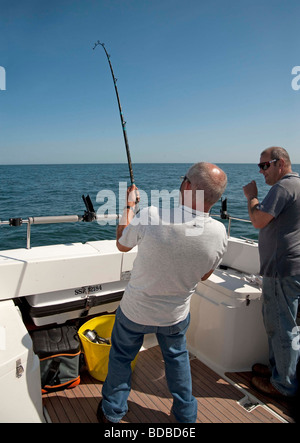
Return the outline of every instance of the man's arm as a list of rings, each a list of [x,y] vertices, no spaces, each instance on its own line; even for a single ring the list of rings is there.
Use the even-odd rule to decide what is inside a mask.
[[[116,238],[117,242],[117,248],[122,252],[127,252],[131,250],[133,248],[130,248],[126,247],[119,243],[119,239],[120,239],[124,230],[128,225],[130,223],[134,216],[134,210],[131,209],[131,207],[125,207],[123,213],[122,217],[119,224],[117,228]]]
[[[116,244],[118,249],[122,252],[126,252],[130,251],[133,247],[127,247],[122,245],[119,241],[125,228],[129,225],[135,214],[135,208],[136,204],[140,199],[138,189],[134,184],[127,189],[127,197],[126,201],[127,203],[124,208],[123,213],[117,228],[116,239]]]
[[[253,226],[258,229],[264,228],[274,217],[270,214],[259,209],[259,201],[257,198],[257,189],[256,182],[252,181],[247,185],[243,187],[244,193],[247,199],[248,203],[248,210],[249,216]]]

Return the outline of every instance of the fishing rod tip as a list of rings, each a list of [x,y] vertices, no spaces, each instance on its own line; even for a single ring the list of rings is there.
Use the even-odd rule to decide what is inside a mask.
[[[103,46],[104,49],[105,45],[105,44],[100,42],[98,39],[97,43],[96,41],[93,48],[94,49],[99,45]]]

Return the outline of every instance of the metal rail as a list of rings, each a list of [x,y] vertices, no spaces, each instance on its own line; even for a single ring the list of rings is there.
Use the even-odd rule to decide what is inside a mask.
[[[225,218],[218,214],[210,214],[211,216],[216,217],[223,219],[229,220],[228,221],[228,225],[227,232],[228,238],[230,235],[231,226],[231,222],[232,220],[239,221],[249,223],[251,223],[251,221],[246,219],[239,218],[228,216]]]
[[[74,223],[84,221],[84,217],[76,215],[66,215],[64,216],[55,216],[33,217],[28,217],[28,219],[23,219],[19,218],[15,219],[10,219],[6,221],[0,220],[0,225],[16,226],[20,226],[24,224],[27,225],[27,233],[26,248],[30,250],[31,238],[31,225],[49,224],[64,223]],[[92,221],[114,220],[120,217],[116,214],[104,214],[102,215],[95,215],[95,217]]]
[[[86,221],[85,216],[71,215],[65,215],[63,216],[54,216],[32,217],[28,217],[28,219],[16,218],[12,218],[8,220],[4,221],[0,220],[0,225],[15,226],[27,225],[27,233],[26,248],[30,250],[31,240],[31,225],[51,224],[68,223],[74,223],[84,221]],[[120,218],[120,215],[116,214],[106,214],[98,215],[96,213],[92,220],[87,221],[102,221],[116,220]],[[242,222],[251,223],[251,221],[249,220],[235,217],[225,216],[228,221],[227,233],[228,237],[230,236],[231,224],[232,220]],[[225,219],[222,215],[216,214],[209,214],[213,217],[217,217],[220,218]],[[242,237],[244,239],[251,242],[256,243],[253,240]]]

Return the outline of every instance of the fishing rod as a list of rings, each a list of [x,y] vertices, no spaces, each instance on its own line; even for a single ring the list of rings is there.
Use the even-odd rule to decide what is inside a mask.
[[[123,116],[120,100],[117,87],[117,80],[114,74],[114,73],[110,59],[110,56],[107,51],[104,43],[102,43],[98,40],[95,44],[93,48],[93,51],[100,44],[103,48],[105,52],[110,68],[111,73],[113,80],[116,95],[119,109],[119,111],[124,138],[126,150],[128,163],[131,182],[131,184],[134,184],[134,177],[132,167],[131,157],[129,147],[127,135],[126,130],[126,123]]]

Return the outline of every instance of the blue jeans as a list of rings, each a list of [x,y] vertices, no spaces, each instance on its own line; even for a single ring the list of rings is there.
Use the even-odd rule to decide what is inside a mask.
[[[133,360],[143,344],[144,335],[150,333],[155,333],[164,358],[167,383],[173,398],[173,406],[172,411],[177,421],[187,423],[196,421],[197,413],[197,401],[192,394],[192,385],[188,351],[187,352],[185,334],[189,325],[190,315],[183,321],[175,325],[168,327],[146,326],[135,323],[129,320],[122,312],[119,307],[116,314],[116,319],[111,338],[112,345],[109,358],[108,374],[102,389],[102,406],[103,412],[107,419],[113,422],[119,422],[128,411],[127,401],[131,388],[131,361]]]
[[[299,351],[299,328],[296,323],[300,294],[300,275],[282,278],[263,277],[263,317],[269,343],[269,357],[270,367],[272,374],[270,381],[278,391],[287,396],[295,396],[298,390],[297,369],[300,354]]]

